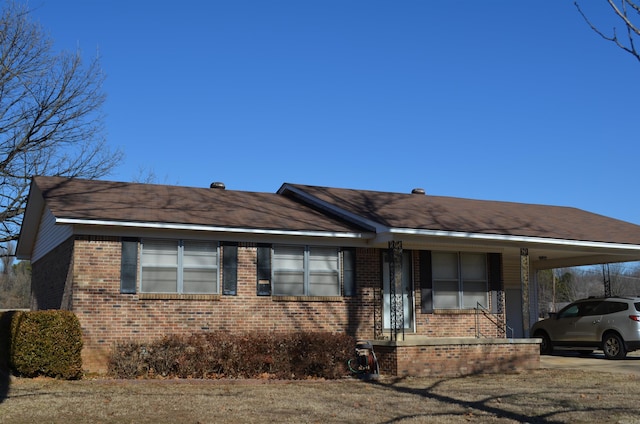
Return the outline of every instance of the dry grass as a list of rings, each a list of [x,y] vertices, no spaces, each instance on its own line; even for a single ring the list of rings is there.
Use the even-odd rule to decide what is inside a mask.
[[[62,381],[47,379],[12,379],[7,393],[0,398],[0,422],[5,423],[145,423],[368,423],[583,423],[592,422],[615,423],[640,423],[640,404],[637,392],[639,376],[588,372],[577,370],[556,370],[542,369],[518,374],[498,375],[480,375],[450,379],[418,378],[396,379],[384,378],[372,383],[355,380],[326,381],[212,380],[100,380]]]

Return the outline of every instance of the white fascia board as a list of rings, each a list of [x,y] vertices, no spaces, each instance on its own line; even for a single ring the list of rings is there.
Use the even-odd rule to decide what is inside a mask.
[[[517,243],[530,244],[541,244],[593,248],[599,248],[629,250],[635,250],[640,251],[640,245],[617,243],[600,242],[560,239],[539,237],[517,236],[494,234],[489,234],[462,232],[435,230],[425,230],[405,228],[392,228],[387,231],[390,236],[397,235],[407,235],[442,238],[465,239],[484,241],[493,241]]]
[[[100,226],[136,228],[198,231],[251,234],[262,235],[306,236],[307,237],[324,237],[354,239],[365,239],[372,238],[372,235],[360,233],[319,231],[270,230],[266,229],[236,228],[200,225],[169,223],[143,222],[114,221],[64,218],[56,218],[56,224]]]
[[[15,253],[18,259],[28,259],[32,252],[37,237],[42,216],[45,206],[45,202],[40,190],[32,180],[30,187],[26,209],[24,213]]]

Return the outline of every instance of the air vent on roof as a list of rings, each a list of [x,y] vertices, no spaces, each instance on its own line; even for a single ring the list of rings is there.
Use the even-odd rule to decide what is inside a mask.
[[[224,183],[222,182],[212,182],[210,186],[211,189],[219,189],[223,190],[226,188]]]
[[[424,195],[425,194],[425,190],[422,188],[414,188],[411,193],[414,194],[420,194]]]

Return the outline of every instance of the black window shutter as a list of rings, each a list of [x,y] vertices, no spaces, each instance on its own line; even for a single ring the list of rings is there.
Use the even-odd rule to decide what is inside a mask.
[[[120,292],[126,294],[136,294],[137,276],[138,243],[137,239],[128,239],[123,238],[121,244],[121,283]]]
[[[500,295],[503,291],[502,266],[502,253],[489,253],[488,256],[489,273],[488,271],[489,283],[489,287],[491,298],[491,313],[498,313],[502,308]]]
[[[356,296],[355,264],[355,249],[343,249],[343,276],[344,296]]]
[[[271,246],[260,244],[257,248],[257,296],[271,296]]]
[[[433,313],[432,279],[432,264],[431,251],[420,251],[419,262],[420,260],[420,278],[421,300],[421,313]]]
[[[223,295],[237,295],[237,276],[238,254],[238,246],[234,243],[223,244]]]

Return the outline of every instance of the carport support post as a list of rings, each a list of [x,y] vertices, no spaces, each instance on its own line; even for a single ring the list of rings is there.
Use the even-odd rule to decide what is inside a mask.
[[[525,338],[529,338],[530,316],[529,285],[529,257],[527,248],[520,248],[520,269],[521,287],[522,303],[523,333]]]

